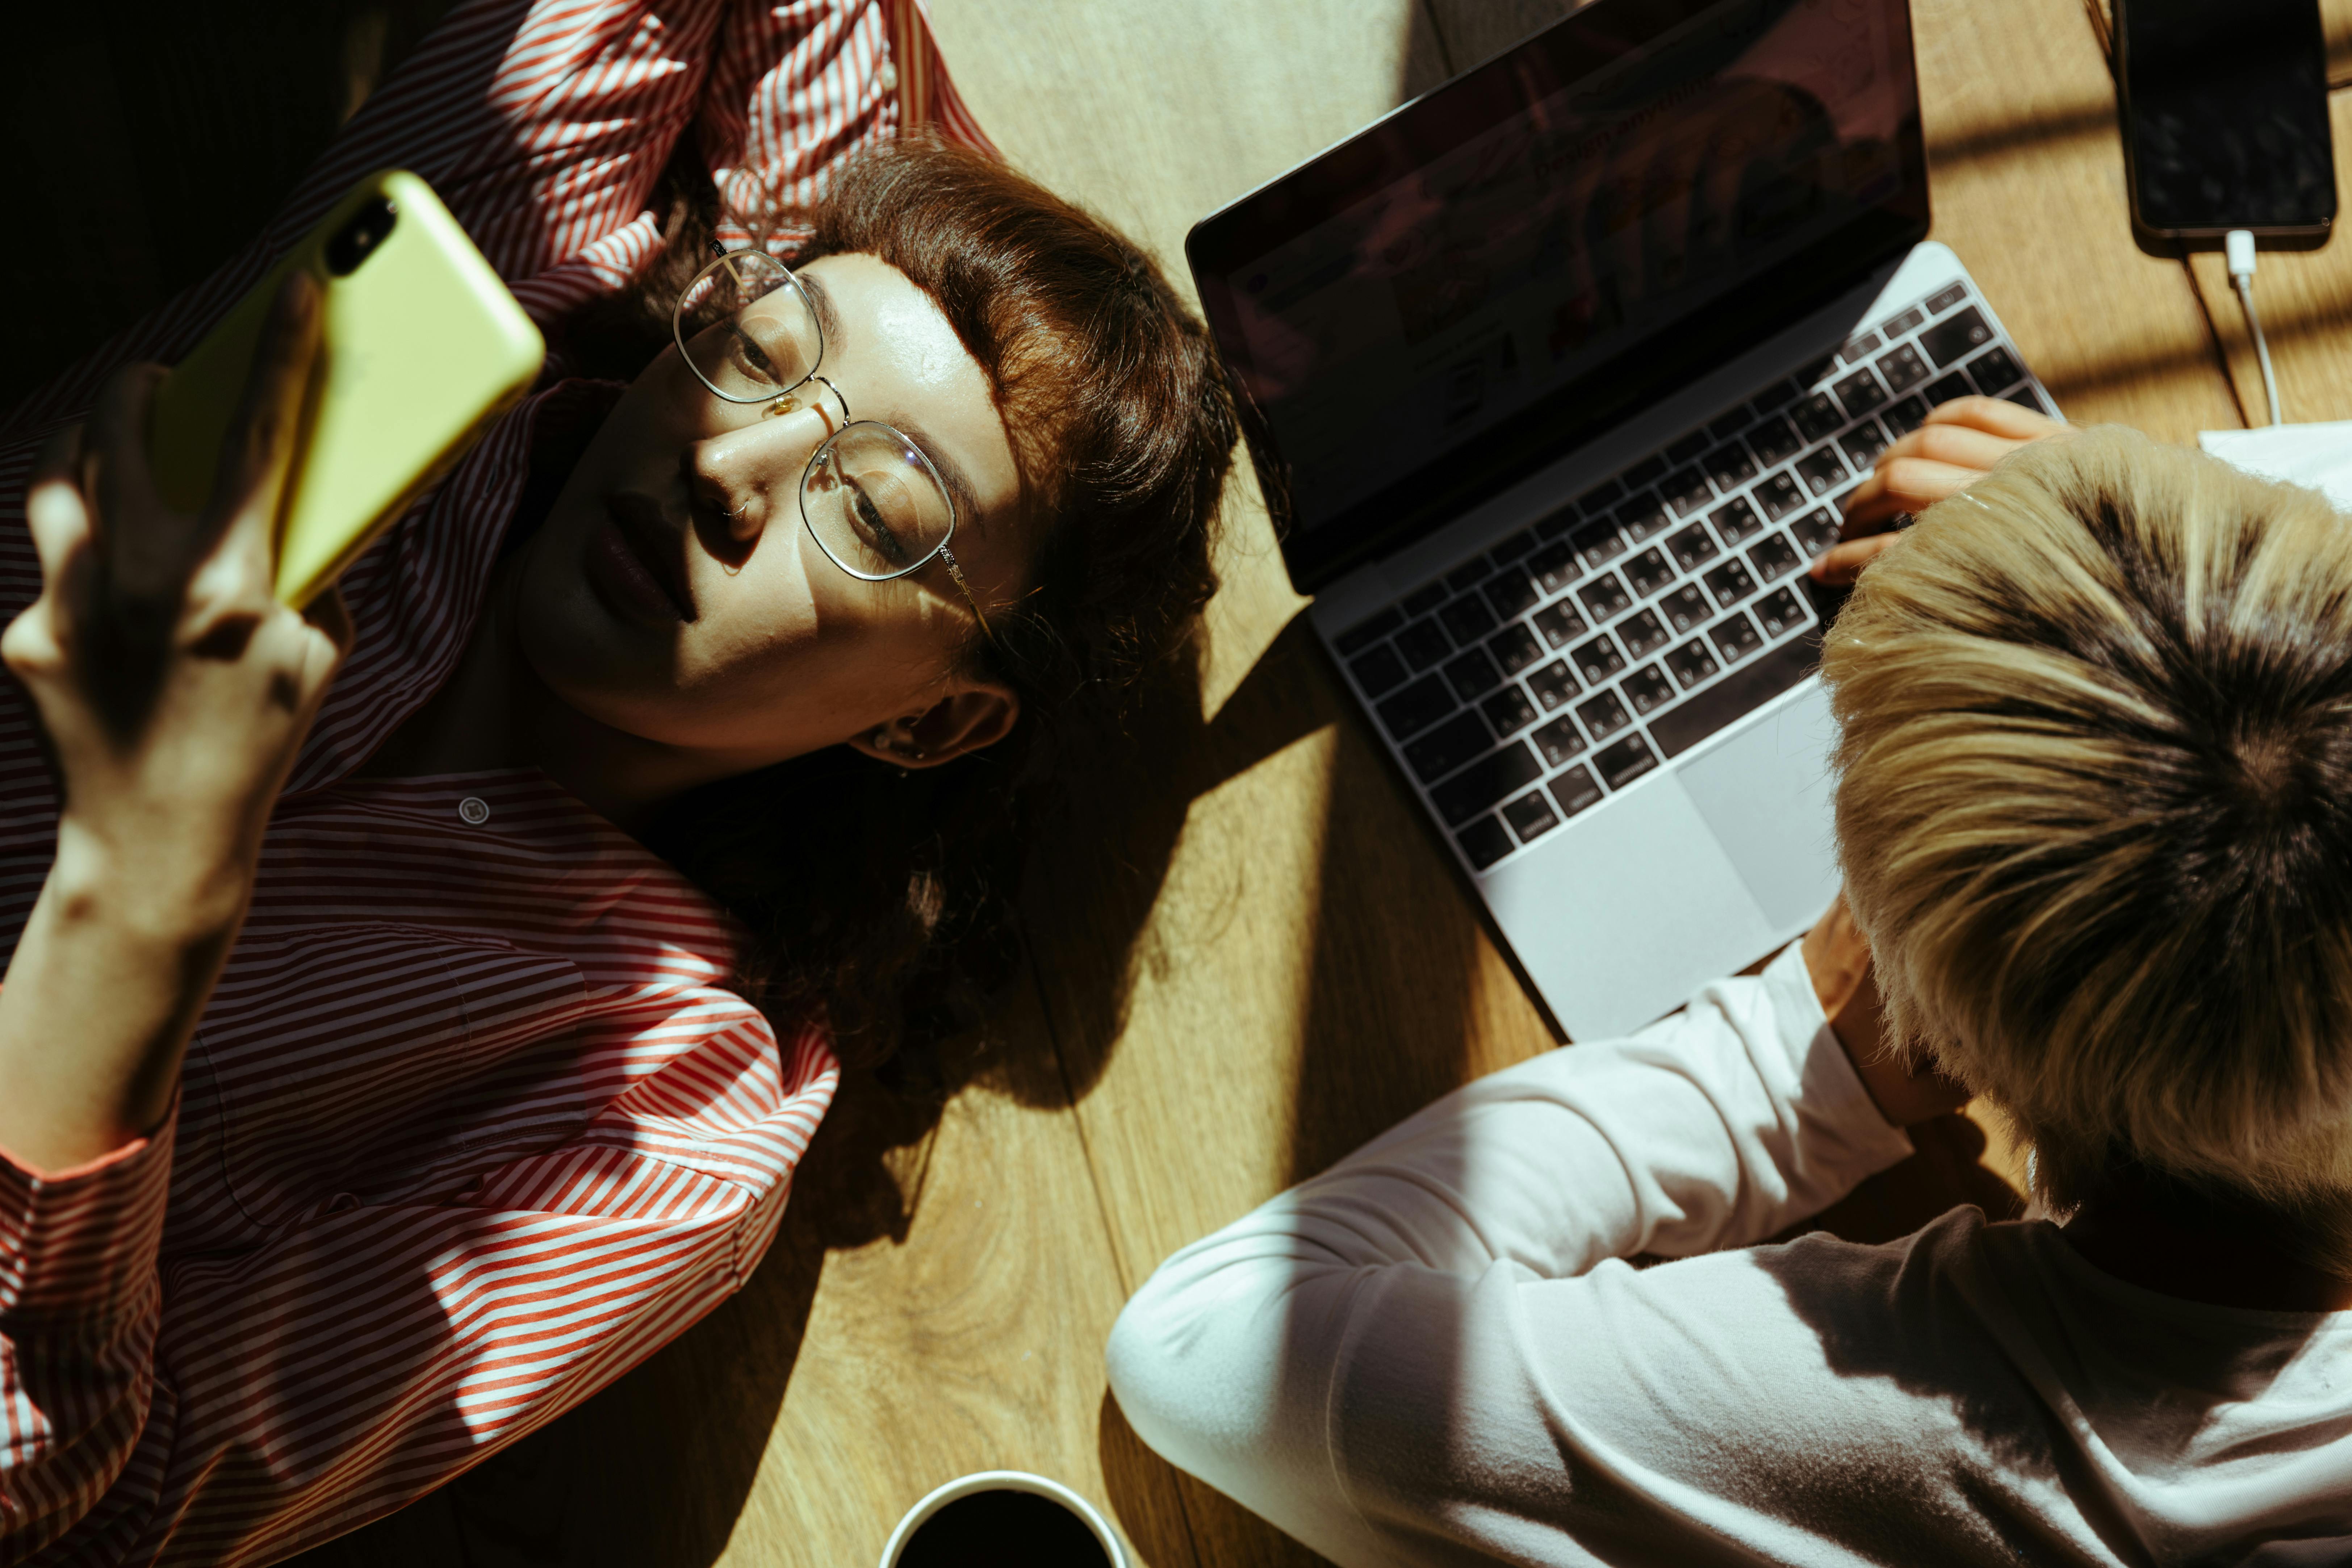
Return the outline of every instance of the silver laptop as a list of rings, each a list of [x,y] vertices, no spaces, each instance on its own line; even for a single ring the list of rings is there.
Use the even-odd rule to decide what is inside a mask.
[[[1833,896],[1832,718],[1814,670],[1827,603],[1801,569],[1837,539],[1841,504],[1885,447],[1948,398],[1979,392],[2055,412],[1954,254],[1933,242],[1906,0],[1600,0],[1200,223],[1187,256],[1242,405],[1252,454],[1313,625],[1559,1026],[1578,1039],[1631,1031],[1804,930]]]

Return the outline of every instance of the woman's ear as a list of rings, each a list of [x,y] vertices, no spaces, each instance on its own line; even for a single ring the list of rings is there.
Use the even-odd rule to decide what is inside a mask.
[[[1010,688],[982,681],[944,697],[922,713],[906,716],[850,739],[849,745],[866,754],[903,768],[930,767],[994,744],[1009,734],[1020,714],[1020,699]]]

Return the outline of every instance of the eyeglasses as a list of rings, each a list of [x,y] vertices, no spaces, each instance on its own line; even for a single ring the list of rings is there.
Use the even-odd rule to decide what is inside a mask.
[[[845,396],[820,371],[825,343],[818,315],[805,288],[786,266],[757,248],[720,252],[682,290],[674,311],[674,332],[681,355],[700,382],[714,395],[730,403],[764,405],[771,417],[816,405],[835,428],[811,457],[801,478],[799,500],[803,521],[828,559],[851,576],[877,583],[908,575],[936,558],[941,561],[992,644],[992,629],[949,545],[958,520],[951,496],[932,460],[911,439],[887,424],[852,418]],[[833,422],[811,388],[820,385],[838,407],[840,419]]]

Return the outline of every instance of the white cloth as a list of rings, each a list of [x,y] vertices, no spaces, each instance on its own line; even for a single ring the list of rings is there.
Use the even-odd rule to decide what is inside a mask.
[[[1794,947],[1757,977],[1711,985],[1684,1012],[1629,1039],[1557,1050],[1458,1090],[1318,1177],[1168,1260],[1121,1314],[1108,1350],[1112,1385],[1133,1428],[1164,1456],[1341,1564],[1572,1563],[2352,1563],[2352,1314],[2265,1313],[2195,1305],[2126,1285],[2089,1267],[2048,1223],[1994,1224],[1961,1208],[1905,1240],[1872,1248],[1819,1237],[1734,1251],[1819,1209],[1909,1150],[1878,1114],[1832,1036]],[[1639,1270],[1622,1259],[1646,1251],[1678,1260]]]

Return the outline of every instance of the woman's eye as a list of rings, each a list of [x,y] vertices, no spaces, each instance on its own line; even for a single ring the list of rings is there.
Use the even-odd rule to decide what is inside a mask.
[[[848,484],[850,494],[850,510],[860,533],[886,559],[893,563],[903,564],[908,557],[904,543],[863,488],[852,479]]]
[[[736,356],[746,370],[766,381],[780,384],[779,368],[769,355],[753,338],[738,325],[730,329]]]

